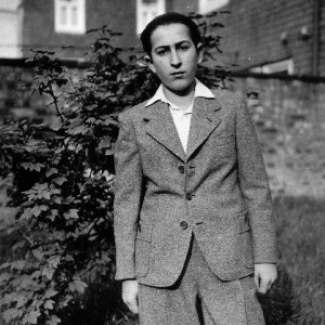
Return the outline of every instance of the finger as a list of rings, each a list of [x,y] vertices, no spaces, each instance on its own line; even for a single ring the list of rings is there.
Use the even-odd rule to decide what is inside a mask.
[[[274,281],[269,281],[268,290],[269,290],[273,287],[274,283]]]
[[[131,301],[127,303],[129,304],[127,304],[129,308],[132,312],[137,314],[138,312],[138,304],[137,300],[133,300]]]
[[[255,283],[257,288],[259,288],[260,284],[260,278],[258,273],[255,273],[254,278]]]
[[[264,281],[261,278],[259,289],[258,287],[258,292],[264,294],[267,292],[269,285],[268,287],[268,282]]]

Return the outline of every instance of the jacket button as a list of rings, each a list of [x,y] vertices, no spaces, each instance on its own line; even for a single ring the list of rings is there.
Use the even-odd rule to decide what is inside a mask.
[[[188,227],[188,223],[186,221],[182,221],[180,224],[181,228],[184,230],[186,230]]]
[[[180,173],[183,174],[184,174],[185,170],[184,166],[179,166],[178,168]]]
[[[186,196],[187,201],[188,200],[192,200],[192,194],[191,193],[187,193]]]

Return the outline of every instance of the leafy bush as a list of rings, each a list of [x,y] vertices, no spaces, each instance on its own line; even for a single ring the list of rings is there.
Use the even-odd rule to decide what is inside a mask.
[[[42,51],[33,51],[34,56],[30,63],[36,66],[35,88],[40,94],[48,96],[60,122],[57,127],[20,121],[1,127],[0,140],[0,177],[12,176],[13,182],[11,188],[9,205],[18,211],[13,222],[2,229],[2,235],[10,236],[11,253],[0,267],[1,307],[3,319],[10,324],[40,324],[55,325],[59,323],[73,324],[78,314],[86,316],[87,312],[81,312],[85,303],[89,306],[92,289],[108,289],[107,306],[99,305],[101,317],[87,321],[87,317],[80,318],[78,324],[110,323],[117,319],[116,285],[113,281],[114,269],[113,211],[114,169],[113,158],[114,146],[118,133],[118,113],[126,107],[137,104],[152,95],[157,86],[157,81],[152,74],[139,63],[140,54],[134,50],[129,56],[129,62],[124,62],[122,50],[113,46],[111,40],[118,35],[104,27],[91,32],[97,32],[98,36],[91,49],[91,64],[85,75],[77,80],[55,56],[54,52]],[[220,38],[209,34],[211,28],[221,27],[213,21],[217,14],[206,17],[194,15],[204,32],[207,58],[211,57],[210,50],[219,47]],[[200,73],[203,80],[211,87],[225,78],[225,71],[219,68],[212,69],[201,68]],[[88,296],[83,294],[89,285]],[[122,309],[120,318],[125,319]]]
[[[11,259],[2,264],[0,281],[3,297],[2,301],[3,317],[7,322],[57,324],[60,320],[57,314],[85,291],[87,281],[109,281],[114,271],[114,258],[112,224],[113,178],[112,143],[116,137],[118,126],[115,115],[122,103],[116,99],[117,90],[123,88],[114,82],[123,66],[116,49],[110,47],[108,41],[110,36],[103,29],[103,38],[93,45],[98,54],[97,63],[92,66],[88,75],[76,85],[69,83],[68,72],[50,52],[35,52],[34,62],[37,66],[37,80],[39,92],[48,94],[53,100],[53,104],[63,123],[58,129],[30,124],[26,121],[20,122],[6,133],[2,147],[4,164],[14,174],[10,205],[19,207],[15,222],[5,230],[16,239],[12,249],[14,253]],[[69,106],[69,110],[64,110],[63,104]]]

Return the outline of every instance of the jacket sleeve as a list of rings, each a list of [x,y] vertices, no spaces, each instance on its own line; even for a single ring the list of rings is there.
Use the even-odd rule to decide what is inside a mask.
[[[255,263],[273,263],[277,262],[274,217],[273,206],[268,178],[260,149],[256,131],[247,109],[246,99],[239,94],[236,98],[236,142],[238,166],[238,175],[240,188],[248,210],[248,218],[251,230],[252,242]]]
[[[114,214],[114,228],[116,248],[116,280],[130,279],[136,277],[135,272],[134,254],[135,250],[135,239],[137,227],[137,223],[139,214],[142,190],[142,170],[139,152],[135,138],[135,132],[128,111],[119,115],[120,129],[118,139],[116,144],[115,159],[115,166],[116,170],[115,185]]]

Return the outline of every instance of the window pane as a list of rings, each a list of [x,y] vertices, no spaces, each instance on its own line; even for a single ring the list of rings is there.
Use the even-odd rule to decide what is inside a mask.
[[[61,8],[60,19],[62,21],[60,21],[62,25],[66,25],[67,23],[67,10],[66,6],[62,6]]]
[[[166,0],[136,0],[136,14],[137,34],[141,33],[148,22],[158,15],[166,12]]]
[[[86,15],[85,8],[86,0],[55,0],[55,31],[59,33],[63,33],[82,34],[86,32]],[[108,1],[104,0],[102,1]]]
[[[73,7],[72,9],[71,16],[71,21],[72,25],[76,26],[77,24],[78,26],[78,9],[77,7]]]
[[[199,0],[199,12],[204,14],[205,13],[215,10],[217,10],[225,6],[229,3],[229,0]]]

